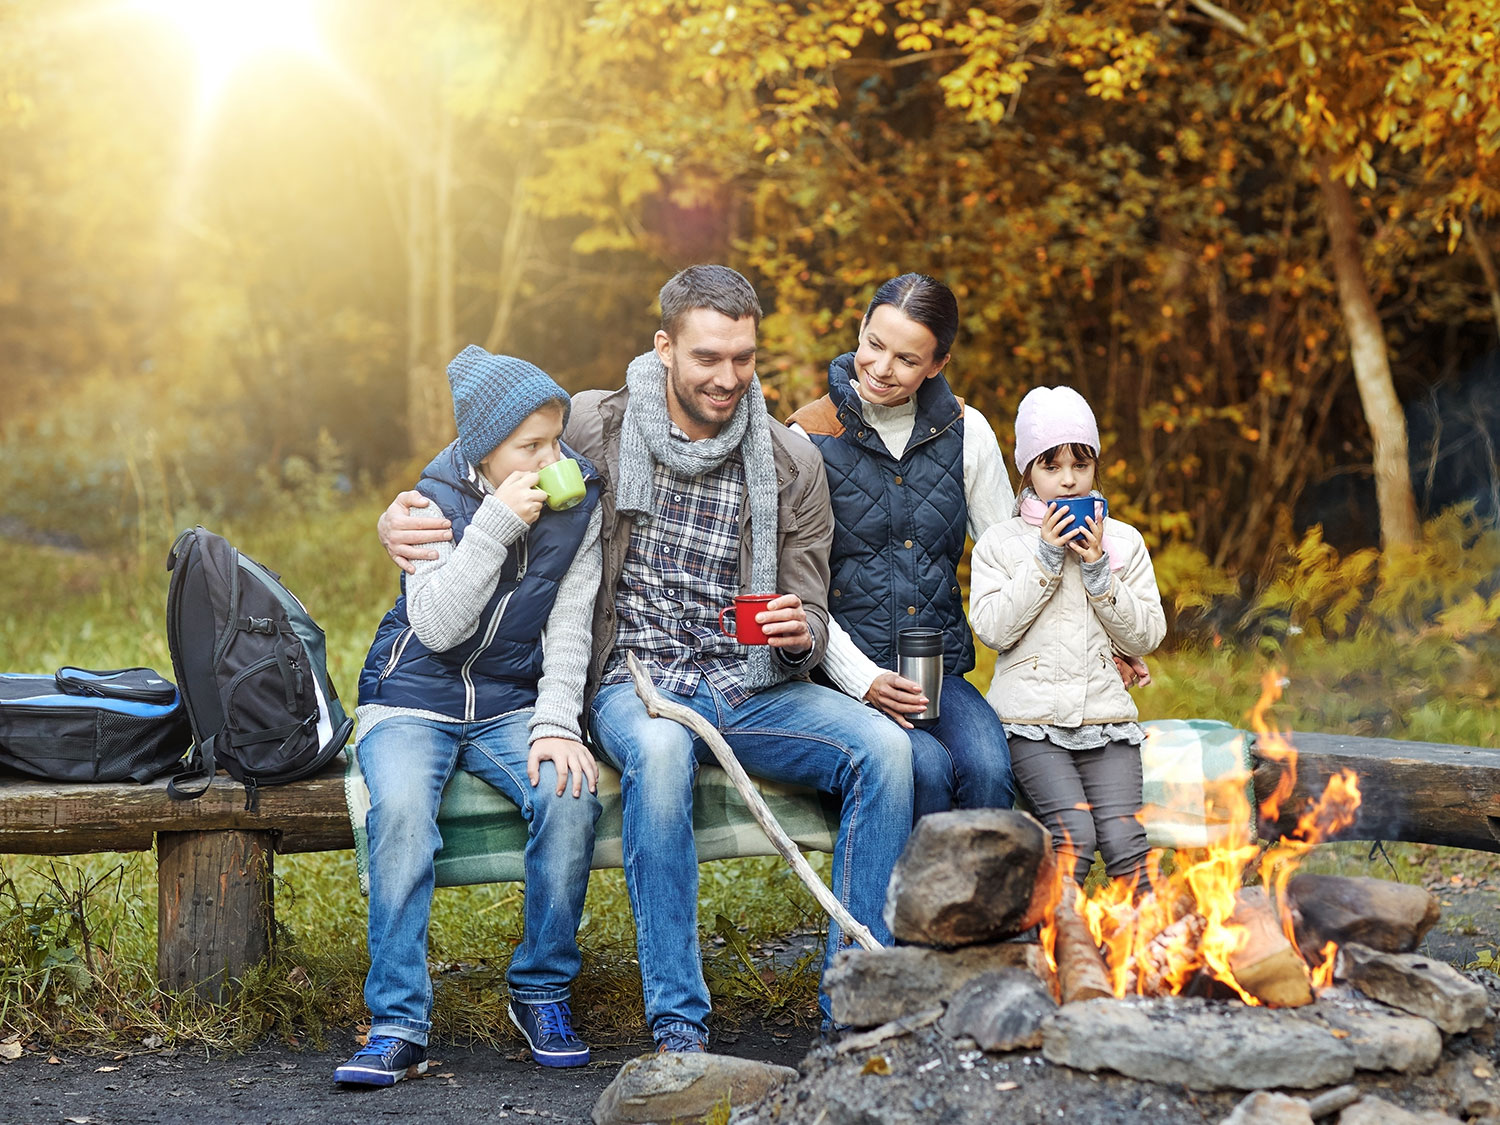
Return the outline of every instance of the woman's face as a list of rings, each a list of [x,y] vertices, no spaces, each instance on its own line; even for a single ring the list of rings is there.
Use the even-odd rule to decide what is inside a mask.
[[[1046,502],[1062,498],[1087,496],[1094,486],[1096,459],[1092,457],[1075,457],[1071,447],[1065,444],[1048,455],[1044,454],[1033,462],[1029,470],[1030,483],[1039,500]]]
[[[854,361],[861,397],[869,402],[890,407],[905,402],[925,381],[937,375],[945,366],[949,356],[935,357],[937,342],[932,331],[889,304],[884,304],[877,307],[862,325]]]

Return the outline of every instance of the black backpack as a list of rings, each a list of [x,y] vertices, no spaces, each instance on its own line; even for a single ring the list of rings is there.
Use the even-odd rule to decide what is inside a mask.
[[[295,781],[318,772],[343,749],[353,728],[326,673],[325,636],[297,598],[281,584],[277,575],[235,549],[221,537],[199,526],[179,534],[169,553],[166,566],[172,572],[167,601],[167,638],[178,685],[184,699],[194,740],[189,769],[170,780],[167,791],[176,799],[190,799],[204,794],[219,766],[246,786],[246,809],[256,808],[258,787]],[[183,782],[202,781],[196,790],[182,789]]]
[[[64,667],[53,676],[0,674],[0,766],[23,774],[55,780],[81,782],[148,781],[178,767],[192,740],[186,714],[176,687],[152,669],[142,667],[104,671]]]

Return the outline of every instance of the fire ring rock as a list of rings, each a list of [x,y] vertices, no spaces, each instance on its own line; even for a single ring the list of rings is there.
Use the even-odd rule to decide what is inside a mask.
[[[1002,940],[1019,934],[1044,921],[1057,892],[1056,863],[1048,831],[1033,817],[1015,810],[979,809],[930,814],[918,821],[896,866],[888,888],[884,918],[898,942],[950,948]]]

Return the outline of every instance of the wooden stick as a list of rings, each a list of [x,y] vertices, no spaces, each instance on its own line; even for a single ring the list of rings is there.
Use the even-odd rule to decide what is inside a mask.
[[[1062,1003],[1114,995],[1103,958],[1086,924],[1077,912],[1075,904],[1078,888],[1070,878],[1064,878],[1055,912],[1056,930],[1055,956]]]
[[[1247,929],[1246,944],[1229,957],[1229,964],[1235,978],[1245,990],[1269,1007],[1295,1007],[1313,1003],[1307,965],[1303,961],[1283,932],[1274,908],[1264,888],[1247,886],[1236,893],[1236,906],[1228,921]]]
[[[627,653],[627,663],[638,693],[650,716],[666,718],[684,725],[707,744],[771,843],[789,864],[830,918],[840,926],[844,934],[865,949],[881,948],[866,926],[854,919],[815,873],[795,844],[780,826],[719,731],[689,707],[664,699],[633,653]]]

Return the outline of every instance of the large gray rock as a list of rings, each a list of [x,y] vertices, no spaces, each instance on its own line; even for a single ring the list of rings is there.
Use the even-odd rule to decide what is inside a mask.
[[[1243,1099],[1219,1125],[1313,1125],[1309,1102],[1302,1099],[1262,1090],[1253,1092]]]
[[[872,950],[850,949],[839,952],[822,980],[829,998],[834,1021],[858,1028],[875,1027],[947,1003],[958,989],[979,975],[1009,968],[1024,969],[1043,979],[1050,973],[1038,944],[1012,942],[943,951],[907,946]]]
[[[700,1119],[727,1097],[732,1107],[748,1106],[782,1084],[797,1079],[796,1070],[741,1058],[704,1053],[670,1053],[642,1057],[628,1061],[595,1103],[591,1116],[595,1125],[641,1125]]]
[[[941,947],[956,947],[996,941],[1022,933],[1042,921],[1056,892],[1056,864],[1047,830],[1031,816],[1014,810],[980,809],[931,814],[918,821],[897,864],[888,887],[884,917],[897,941]]]
[[[1383,952],[1411,952],[1441,915],[1438,900],[1422,887],[1374,878],[1303,874],[1291,877],[1286,890],[1299,947],[1305,959],[1312,964],[1322,963],[1321,951],[1328,940],[1342,945],[1353,941]]]
[[[1088,1071],[1107,1070],[1163,1084],[1184,1084],[1193,1089],[1315,1088],[1342,1082],[1355,1072],[1355,1050],[1328,1029],[1294,1015],[1309,1009],[1212,1006],[1198,1000],[1153,1001],[1098,999],[1063,1006],[1044,1026],[1043,1054],[1047,1061]]]
[[[1346,1044],[1355,1051],[1355,1068],[1368,1071],[1389,1070],[1403,1072],[1426,1072],[1438,1062],[1442,1049],[1442,1036],[1428,1019],[1402,1014],[1366,1001],[1338,1002],[1323,1001],[1306,1010],[1308,1019],[1314,1019],[1329,1027],[1335,1034],[1342,1033]]]
[[[1487,1003],[1486,990],[1445,963],[1421,955],[1379,952],[1357,943],[1348,943],[1340,949],[1336,973],[1338,977],[1372,998],[1430,1020],[1445,1032],[1454,1034],[1472,1030],[1484,1022]]]
[[[1042,1041],[1042,1024],[1058,1007],[1047,987],[1031,973],[1017,969],[981,974],[956,992],[940,1024],[941,1030],[951,1038],[971,1037],[982,1051],[995,1052],[1041,1047]]]
[[[1500,1084],[1496,1081],[1494,1065],[1474,1051],[1466,1051],[1445,1064],[1440,1075],[1443,1087],[1453,1093],[1455,1103],[1464,1117],[1471,1118],[1500,1117]]]
[[[1343,1110],[1339,1118],[1339,1125],[1463,1125],[1460,1121],[1443,1113],[1435,1111],[1411,1112],[1373,1095],[1367,1095]]]

